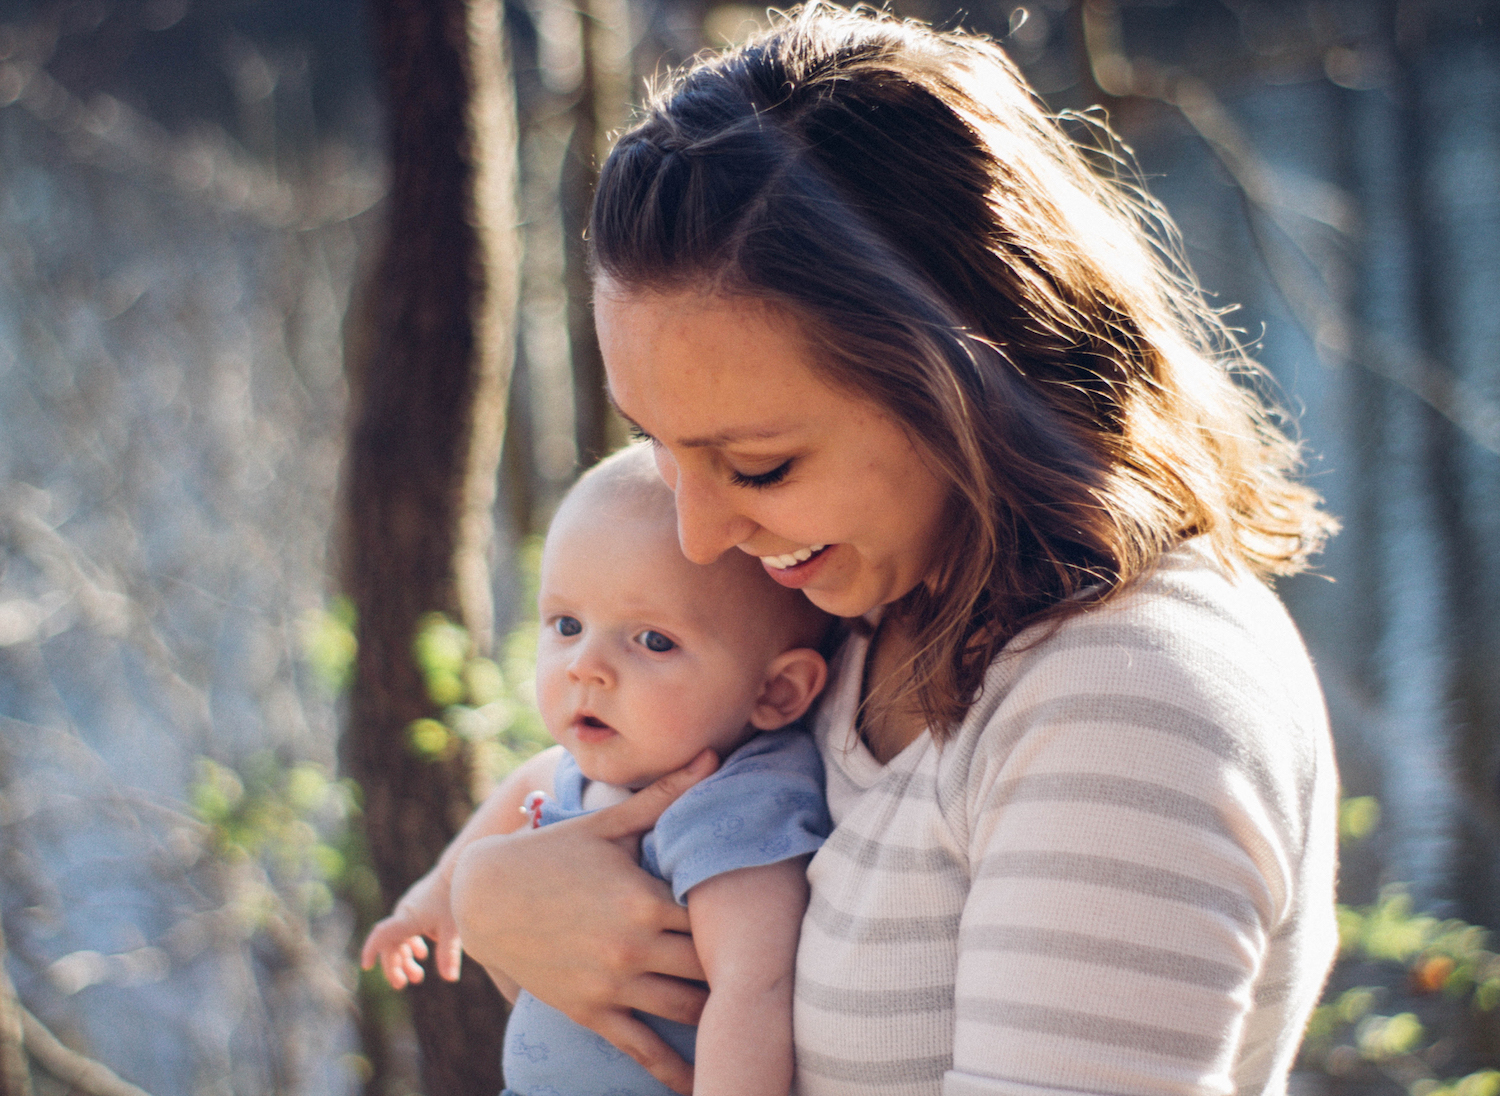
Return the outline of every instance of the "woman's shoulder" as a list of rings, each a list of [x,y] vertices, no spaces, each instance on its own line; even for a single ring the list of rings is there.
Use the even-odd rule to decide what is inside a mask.
[[[1155,569],[1120,594],[1052,625],[1042,625],[1020,635],[1002,650],[992,664],[972,715],[986,713],[1002,702],[1083,695],[1104,696],[1112,685],[1120,696],[1148,697],[1193,708],[1252,701],[1247,716],[1271,706],[1321,718],[1322,704],[1311,662],[1293,621],[1277,597],[1250,572],[1218,562],[1194,541],[1165,555]]]
[[[1327,785],[1332,774],[1325,708],[1310,660],[1292,621],[1275,595],[1251,574],[1221,564],[1191,542],[1164,557],[1157,569],[1120,595],[1049,628],[1022,634],[995,659],[979,695],[940,762],[949,797],[974,808],[995,789],[1018,788],[1017,782],[1093,780],[1164,797],[1176,794],[1222,811],[1224,800],[1249,794],[1293,840],[1306,823],[1315,785]]]

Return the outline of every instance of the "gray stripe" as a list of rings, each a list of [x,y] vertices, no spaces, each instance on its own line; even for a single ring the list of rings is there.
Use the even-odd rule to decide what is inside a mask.
[[[995,786],[992,795],[997,807],[1013,802],[1087,802],[1121,807],[1170,819],[1226,837],[1232,837],[1217,811],[1205,801],[1166,786],[1136,779],[1088,773],[1033,774]]]
[[[1014,878],[1053,879],[1079,882],[1142,894],[1220,913],[1251,929],[1260,929],[1262,920],[1252,901],[1237,892],[1179,873],[1105,856],[1051,851],[1000,853],[985,858],[978,874],[979,878]]]
[[[1302,903],[1299,898],[1283,916],[1283,922],[1270,937],[1271,943],[1275,944],[1282,943],[1291,938],[1298,935],[1303,929],[1302,912]]]
[[[828,935],[845,941],[880,944],[944,941],[956,941],[961,914],[936,917],[891,918],[869,918],[859,917],[837,910],[819,895],[813,894],[805,917]]]
[[[1268,982],[1256,986],[1253,993],[1253,1002],[1255,1007],[1259,1008],[1267,1005],[1278,1004],[1285,1000],[1289,995],[1291,987],[1287,980],[1282,979]]]
[[[891,773],[879,780],[863,793],[865,796],[877,795],[889,801],[887,815],[890,808],[909,801],[928,802],[935,800],[936,796],[930,780],[919,780],[917,771],[903,771],[898,773]]]
[[[907,1013],[933,1014],[952,1012],[954,989],[953,984],[897,990],[862,990],[833,986],[798,977],[795,992],[796,1000],[800,1003],[828,1011],[860,1016],[891,1016]]]
[[[849,1059],[830,1056],[799,1048],[795,1055],[796,1068],[798,1072],[832,1079],[873,1085],[939,1081],[952,1065],[952,1054],[935,1057],[882,1061],[865,1058]]]
[[[1268,805],[1285,806],[1263,752],[1250,749],[1242,737],[1232,734],[1223,726],[1194,711],[1157,699],[1109,693],[1074,693],[1043,702],[1007,718],[1005,736],[1012,739],[1041,723],[1091,722],[1142,727],[1172,735],[1190,742],[1232,764],[1249,778]]]
[[[966,878],[967,871],[941,848],[916,848],[887,844],[864,836],[847,827],[841,827],[834,830],[823,847],[865,869],[876,868],[885,872],[899,872],[915,874],[934,874],[953,873]]]
[[[1162,979],[1195,985],[1222,991],[1233,991],[1246,981],[1244,973],[1229,965],[1177,952],[1057,930],[1016,926],[985,926],[963,932],[959,948],[1021,953],[1133,971]]]
[[[1220,1049],[1218,1040],[1197,1034],[1070,1010],[977,998],[964,998],[957,1002],[959,1022],[975,1022],[1107,1045],[1127,1047],[1167,1057],[1201,1062],[1218,1056]]]

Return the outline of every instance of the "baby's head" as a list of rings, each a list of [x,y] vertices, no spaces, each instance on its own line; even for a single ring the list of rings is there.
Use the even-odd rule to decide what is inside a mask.
[[[543,552],[539,604],[541,632],[537,662],[537,701],[550,734],[568,749],[589,779],[637,788],[688,763],[706,747],[724,757],[756,733],[779,728],[799,719],[824,685],[827,669],[818,649],[832,620],[798,593],[775,584],[754,557],[732,550],[708,566],[693,564],[682,555],[677,538],[673,496],[657,474],[648,447],[634,446],[610,457],[585,475],[565,498],[552,523]]]

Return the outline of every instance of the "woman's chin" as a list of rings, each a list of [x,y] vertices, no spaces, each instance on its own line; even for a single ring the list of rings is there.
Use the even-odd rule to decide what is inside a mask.
[[[878,596],[869,590],[848,586],[844,586],[834,589],[821,589],[809,586],[803,588],[802,593],[818,608],[835,616],[847,618],[863,616],[882,603]]]

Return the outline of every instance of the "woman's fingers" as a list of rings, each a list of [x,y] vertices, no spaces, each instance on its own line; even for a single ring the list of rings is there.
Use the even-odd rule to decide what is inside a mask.
[[[662,812],[689,788],[713,772],[718,766],[718,758],[711,750],[704,750],[684,768],[669,774],[637,792],[624,802],[597,812],[590,816],[595,832],[609,840],[638,836],[654,827]]]
[[[701,984],[663,976],[648,974],[639,977],[632,982],[625,993],[631,1008],[685,1024],[696,1025],[699,1021],[703,1007],[708,998],[708,989]]]
[[[628,1054],[658,1080],[683,1096],[691,1096],[693,1082],[693,1067],[686,1062],[650,1028],[626,1012],[611,1009],[587,1024],[616,1047]]]
[[[684,919],[683,927],[660,933],[651,940],[642,963],[645,970],[679,979],[694,981],[706,981],[706,976],[691,936],[686,934],[687,926]]]

